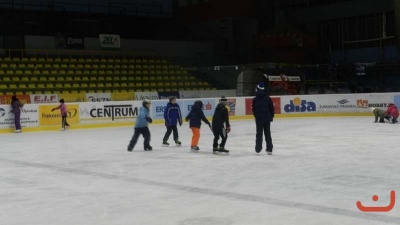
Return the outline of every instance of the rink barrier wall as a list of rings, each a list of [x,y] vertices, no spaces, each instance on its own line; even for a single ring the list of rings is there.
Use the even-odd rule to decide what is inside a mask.
[[[348,94],[326,95],[271,96],[275,106],[275,118],[308,117],[343,116],[373,116],[370,110],[371,107],[386,109],[389,102],[400,105],[400,93],[372,93],[370,94]],[[68,121],[73,129],[127,126],[133,126],[142,103],[141,99],[132,101],[92,102],[85,102],[67,103],[68,111]],[[21,123],[23,132],[58,130],[61,128],[61,116],[59,110],[52,112],[51,109],[59,105],[56,103],[45,103],[43,104],[25,104],[21,113]],[[251,105],[253,97],[227,97],[228,103],[227,107],[229,110],[231,120],[240,119],[253,119]],[[178,99],[177,102],[180,106],[183,118],[187,115],[195,100],[201,100],[204,104],[203,110],[205,115],[211,121],[215,108],[219,102],[219,98],[196,98],[194,99]],[[10,105],[0,105],[0,133],[10,133],[14,131],[14,115],[11,111]],[[169,100],[152,100],[150,114],[155,124],[163,124],[164,109]],[[188,123],[184,122],[183,126]]]

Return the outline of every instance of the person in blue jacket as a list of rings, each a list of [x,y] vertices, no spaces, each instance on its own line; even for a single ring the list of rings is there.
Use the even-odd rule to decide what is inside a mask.
[[[169,98],[169,102],[166,107],[164,111],[165,127],[166,125],[167,130],[164,136],[163,141],[163,146],[169,146],[168,140],[172,132],[173,132],[173,137],[176,144],[176,145],[180,146],[181,142],[179,140],[179,136],[177,126],[178,122],[181,127],[182,123],[182,119],[181,112],[179,104],[176,103],[176,97],[173,96]]]
[[[149,99],[144,99],[142,103],[142,107],[140,107],[138,117],[137,117],[134,129],[134,134],[128,146],[128,151],[132,151],[135,146],[140,135],[143,135],[144,139],[144,150],[146,151],[150,151],[152,150],[152,146],[150,146],[150,142],[151,136],[148,126],[149,123],[152,123],[152,119],[150,116],[150,112],[149,108],[151,103]]]
[[[256,95],[252,101],[252,111],[255,118],[256,126],[256,143],[255,150],[258,154],[262,150],[263,134],[264,133],[266,144],[266,150],[268,155],[272,155],[273,145],[271,135],[270,124],[273,120],[274,116],[274,106],[271,98],[266,94],[265,90],[265,86],[263,82],[260,82],[257,86],[256,91]]]

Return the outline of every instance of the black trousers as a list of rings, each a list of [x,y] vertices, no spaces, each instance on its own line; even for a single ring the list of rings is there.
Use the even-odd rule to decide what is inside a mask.
[[[66,115],[64,116],[63,114],[62,119],[62,128],[65,128],[65,126],[69,126],[69,124],[67,122],[67,116]]]
[[[263,134],[264,134],[267,147],[266,150],[272,152],[273,148],[272,140],[271,135],[270,126],[270,122],[265,122],[267,123],[256,123],[256,144],[255,149],[258,153],[259,152],[262,150]]]
[[[173,132],[173,135],[174,141],[179,140],[179,138],[177,126],[166,126],[167,128],[167,130],[163,139],[163,140],[167,141],[169,138],[172,132]]]
[[[228,137],[226,130],[224,127],[219,127],[215,128],[213,127],[214,140],[213,143],[213,148],[218,148],[218,141],[221,136],[221,142],[219,146],[220,148],[224,148],[225,145]]]
[[[143,127],[139,128],[134,128],[134,134],[129,144],[130,147],[134,148],[137,142],[140,135],[143,135],[144,139],[144,148],[150,147],[150,142],[151,136],[150,131],[148,127]]]

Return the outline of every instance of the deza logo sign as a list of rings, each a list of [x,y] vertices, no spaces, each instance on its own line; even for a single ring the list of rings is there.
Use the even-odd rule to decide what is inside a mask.
[[[290,100],[290,103],[284,106],[284,111],[288,113],[293,112],[309,112],[316,111],[316,105],[314,102],[310,101],[302,100],[299,98],[295,98],[292,100]]]

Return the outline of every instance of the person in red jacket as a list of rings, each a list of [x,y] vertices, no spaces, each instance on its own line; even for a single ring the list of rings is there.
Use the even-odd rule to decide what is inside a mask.
[[[396,105],[392,103],[389,103],[386,112],[388,118],[387,119],[392,123],[397,123],[397,118],[399,117],[399,113],[398,109]]]

